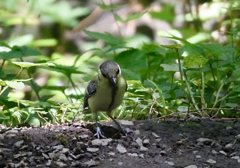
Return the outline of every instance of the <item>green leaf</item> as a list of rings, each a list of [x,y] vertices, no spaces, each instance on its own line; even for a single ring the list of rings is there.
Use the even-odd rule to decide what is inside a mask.
[[[16,89],[23,89],[25,86],[23,82],[9,81],[5,81],[7,85],[11,88]]]
[[[6,43],[4,41],[0,41],[0,46],[6,47],[10,49],[11,49],[11,46],[10,46]]]
[[[209,55],[216,57],[222,56],[224,52],[224,48],[221,44],[217,43],[213,44],[200,44],[204,50],[206,54],[206,56],[211,56]]]
[[[22,68],[36,67],[43,66],[55,66],[55,64],[51,63],[38,63],[24,62],[11,62],[14,64],[21,67]]]
[[[0,59],[4,59],[4,60],[8,59],[19,58],[30,56],[37,56],[42,54],[38,51],[32,48],[25,46],[15,46],[13,47],[12,47],[11,51],[7,52],[0,52]]]
[[[129,21],[138,19],[144,15],[147,11],[145,11],[145,12],[133,14],[128,15],[126,19],[124,19],[117,14],[114,15],[117,21],[119,21],[125,23]]]
[[[141,50],[135,49],[132,49],[121,52],[118,56],[116,56],[114,60],[119,64],[121,68],[129,69],[134,70],[140,70],[147,69],[146,59],[145,52]]]
[[[166,64],[162,64],[159,66],[163,67],[164,71],[173,71],[174,72],[179,71],[179,65],[177,64],[170,64],[172,65]]]
[[[55,66],[53,67],[43,67],[41,68],[47,69],[49,70],[58,72],[62,73],[66,75],[75,74],[85,74],[84,72],[77,70],[79,68],[72,66],[68,66],[55,64]]]
[[[190,55],[184,58],[184,65],[186,68],[198,66],[199,67],[204,65],[204,64],[209,60],[201,56],[191,55]]]
[[[124,6],[125,5],[107,5],[104,3],[96,3],[98,7],[99,6],[101,9],[106,10],[111,10],[109,11],[114,10],[115,10],[120,8]]]
[[[83,31],[89,36],[95,39],[102,40],[108,44],[113,45],[120,45],[126,43],[123,40],[117,37],[110,34],[104,34],[96,32],[93,32],[85,30]]]
[[[177,44],[173,45],[159,45],[165,48],[172,49],[178,49],[182,47],[182,45],[180,44]]]

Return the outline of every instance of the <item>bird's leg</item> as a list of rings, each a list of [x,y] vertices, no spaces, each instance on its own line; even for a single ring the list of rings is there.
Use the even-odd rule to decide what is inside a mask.
[[[124,135],[126,136],[127,134],[127,132],[120,123],[119,123],[110,115],[112,114],[107,112],[107,114],[115,123],[119,128]]]
[[[98,123],[98,118],[97,113],[98,112],[94,113],[94,115],[96,126],[96,133],[99,140],[102,136],[102,138],[106,138],[102,133]]]

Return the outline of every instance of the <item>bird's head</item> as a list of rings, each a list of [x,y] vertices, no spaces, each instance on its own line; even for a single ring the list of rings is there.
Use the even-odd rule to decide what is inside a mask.
[[[110,81],[111,82],[115,84],[116,84],[118,75],[121,74],[121,70],[120,67],[115,61],[109,60],[110,61],[106,61],[101,64],[99,68],[99,73],[102,74],[103,77],[109,79]]]

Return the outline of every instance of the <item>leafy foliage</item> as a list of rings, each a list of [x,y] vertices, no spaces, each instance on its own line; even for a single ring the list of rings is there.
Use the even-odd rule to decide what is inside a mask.
[[[75,56],[69,56],[65,53],[61,54],[58,49],[61,48],[60,41],[51,37],[46,39],[36,39],[32,36],[26,40],[26,36],[21,36],[22,43],[17,45],[7,40],[0,41],[0,60],[1,64],[0,71],[0,123],[8,126],[31,125],[71,122],[74,117],[81,109],[83,103],[84,87],[87,81],[91,79],[97,72],[97,64],[106,59],[112,59],[119,63],[128,84],[128,91],[125,95],[123,103],[115,112],[115,116],[122,119],[141,119],[174,116],[186,117],[192,115],[215,117],[239,117],[240,81],[240,62],[239,37],[240,23],[239,19],[234,19],[231,14],[231,18],[223,23],[231,26],[228,36],[228,41],[224,45],[211,41],[207,32],[197,32],[191,37],[181,37],[167,33],[169,38],[175,42],[170,45],[164,45],[153,42],[146,42],[136,47],[128,44],[129,37],[118,37],[109,33],[102,33],[85,30],[86,35],[96,40],[100,40],[105,43],[104,47],[92,49]],[[88,9],[82,7],[73,9],[65,2],[41,1],[41,8],[42,21],[46,23],[54,22],[67,27],[73,27],[77,25],[77,18],[88,13]],[[14,18],[11,14],[17,10],[8,8],[5,12],[3,17],[0,21],[4,26],[24,24],[34,25],[39,22],[36,12],[32,17],[36,19],[32,22],[26,17],[24,22],[18,17]],[[160,16],[157,12],[149,12],[154,19],[164,19],[168,21],[173,20],[173,15],[164,16],[171,10],[171,6],[166,5]],[[124,19],[115,13],[114,16],[117,21],[124,23],[143,17],[147,10],[141,13],[133,14]],[[111,11],[119,9],[121,5],[110,6],[103,4],[97,4],[104,10]],[[44,56],[44,48],[36,49],[32,47],[47,47],[57,51]],[[77,115],[77,119],[91,120],[91,113]],[[197,18],[192,15],[185,16],[192,22]],[[239,8],[229,7],[230,12],[239,11]],[[68,16],[63,16],[63,11],[67,11]],[[101,119],[107,119],[103,112]]]

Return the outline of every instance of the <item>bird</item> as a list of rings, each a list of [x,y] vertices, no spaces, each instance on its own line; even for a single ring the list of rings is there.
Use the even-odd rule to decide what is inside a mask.
[[[112,111],[120,105],[123,99],[124,94],[127,90],[127,85],[126,81],[122,75],[120,66],[115,61],[111,60],[107,60],[100,65],[98,73],[93,79],[89,81],[85,88],[84,102],[83,109],[88,108],[92,111],[93,115],[96,125],[96,132],[98,139],[101,138],[106,138],[101,131],[101,130],[98,123],[98,111],[106,111],[107,115],[111,118],[118,127],[123,134],[126,136],[127,132],[120,123],[117,122],[112,116]]]

